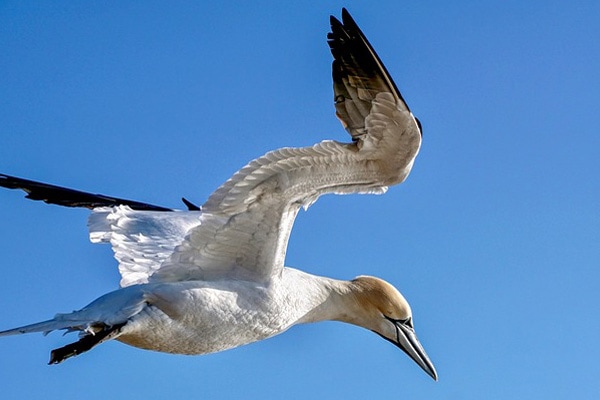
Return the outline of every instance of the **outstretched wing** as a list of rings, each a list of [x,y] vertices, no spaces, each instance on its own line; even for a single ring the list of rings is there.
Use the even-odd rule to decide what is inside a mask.
[[[91,241],[96,242],[111,242],[122,277],[121,286],[157,281],[210,280],[229,278],[265,282],[281,271],[293,222],[300,207],[307,207],[321,195],[327,193],[384,193],[388,186],[402,182],[410,172],[421,143],[420,127],[379,58],[347,11],[342,10],[342,23],[333,17],[328,42],[334,57],[333,67],[334,93],[336,114],[352,137],[352,142],[347,144],[331,141],[325,141],[307,148],[284,148],[270,152],[251,162],[235,174],[211,195],[200,211],[198,207],[183,199],[189,210],[178,212],[164,207],[97,194],[93,194],[0,174],[0,186],[27,191],[28,198],[58,205],[93,209],[89,222]]]
[[[231,278],[265,282],[282,270],[289,237],[294,220],[300,207],[309,205],[324,193],[384,193],[388,186],[402,182],[409,174],[421,142],[420,127],[379,58],[345,8],[342,13],[343,23],[331,16],[331,30],[328,40],[334,58],[333,73],[336,114],[352,137],[352,143],[346,144],[328,140],[307,148],[284,148],[270,152],[251,162],[235,174],[211,195],[203,207],[202,223],[191,230],[173,253],[151,277],[149,281],[208,280]]]
[[[26,198],[33,200],[41,200],[48,204],[54,204],[69,207],[81,207],[91,209],[99,207],[106,207],[122,205],[126,205],[135,210],[158,211],[172,211],[172,209],[145,203],[98,194],[94,194],[39,182],[11,176],[4,174],[0,174],[0,186],[11,189],[21,189],[27,193]]]
[[[95,243],[110,243],[117,259],[122,278],[120,283],[122,287],[147,282],[149,276],[153,274],[172,253],[175,247],[181,243],[190,229],[201,223],[201,213],[199,208],[185,199],[182,199],[188,208],[189,212],[175,210],[155,205],[98,194],[94,194],[7,175],[0,173],[0,187],[24,190],[27,194],[26,198],[68,207],[80,207],[92,209],[88,224],[90,232],[90,240]]]

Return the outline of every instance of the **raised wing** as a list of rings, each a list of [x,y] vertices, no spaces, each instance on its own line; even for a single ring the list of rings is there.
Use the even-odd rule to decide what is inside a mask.
[[[324,193],[384,193],[388,186],[402,182],[408,175],[421,143],[420,127],[412,115],[394,83],[369,43],[347,11],[343,9],[341,22],[332,17],[328,41],[334,58],[333,73],[336,113],[354,141],[348,145],[328,140],[307,148],[284,148],[268,153],[245,166],[214,192],[203,206],[202,223],[191,230],[173,253],[151,277],[151,281],[211,280],[229,278],[266,282],[282,270],[288,241],[294,219],[300,207],[309,205]]]
[[[409,108],[387,70],[363,33],[345,8],[342,10],[343,24],[334,17],[330,17],[332,31],[328,35],[328,41],[334,60],[332,68],[334,87],[336,114],[354,140],[365,134],[365,119],[369,115],[373,101],[379,93],[387,92],[393,95],[399,109],[410,112]],[[421,134],[421,126],[419,121],[415,118],[416,123]]]
[[[89,193],[0,174],[0,186],[25,190],[28,198],[69,207],[85,207],[93,210],[89,223],[91,241],[111,243],[122,275],[121,286],[158,281],[207,280],[231,278],[265,282],[281,271],[293,222],[300,206],[307,207],[321,195],[327,193],[384,193],[388,186],[402,182],[410,172],[421,143],[420,128],[383,65],[369,43],[346,10],[342,10],[343,23],[332,17],[328,40],[334,59],[333,66],[334,94],[336,114],[352,137],[352,143],[344,144],[328,140],[307,148],[284,148],[270,152],[251,162],[235,174],[209,197],[202,210],[185,199],[189,212],[180,212],[146,203]]]

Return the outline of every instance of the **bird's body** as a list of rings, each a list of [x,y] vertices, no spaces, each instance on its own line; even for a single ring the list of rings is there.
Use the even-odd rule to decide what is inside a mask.
[[[96,195],[0,174],[0,186],[25,190],[30,198],[60,205],[91,208],[89,223],[91,242],[111,244],[119,264],[121,288],[99,298],[80,310],[67,314],[58,314],[51,320],[0,332],[0,336],[64,329],[81,332],[79,341],[53,351],[50,362],[57,363],[88,350],[105,340],[114,339],[144,349],[183,354],[204,354],[228,349],[276,335],[299,323],[336,320],[367,328],[400,347],[430,375],[437,379],[436,372],[415,335],[410,306],[394,287],[381,279],[365,276],[346,281],[317,276],[284,266],[288,240],[296,214],[301,207],[309,207],[321,194],[384,193],[388,186],[400,183],[408,176],[421,145],[421,129],[377,55],[348,13],[343,9],[343,24],[332,17],[332,32],[328,37],[334,59],[333,72],[336,114],[352,137],[352,143],[325,141],[306,148],[282,148],[255,159],[235,174],[211,195],[200,209],[184,199],[189,211],[182,211],[101,195]]]
[[[109,293],[89,305],[89,310],[100,309],[110,317],[125,309],[132,310],[127,324],[116,339],[139,348],[179,354],[203,354],[221,351],[267,338],[282,332],[295,324],[312,318],[311,313],[324,304],[332,293],[330,289],[341,282],[315,276],[290,268],[285,268],[281,276],[266,285],[248,281],[237,281],[227,280],[210,282],[198,281],[175,282],[135,285]],[[82,320],[89,321],[85,307],[82,312]],[[318,315],[318,319],[325,319],[324,315]]]

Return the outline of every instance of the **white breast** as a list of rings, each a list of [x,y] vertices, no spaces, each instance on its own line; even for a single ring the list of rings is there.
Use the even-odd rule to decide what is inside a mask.
[[[325,298],[325,291],[319,289],[324,285],[313,276],[286,267],[281,278],[274,280],[268,287],[253,282],[237,281],[224,281],[208,282],[196,281],[150,284],[137,287],[144,292],[147,306],[131,319],[117,340],[137,347],[164,352],[183,354],[202,354],[220,351],[267,338],[282,332],[302,319],[310,311]]]

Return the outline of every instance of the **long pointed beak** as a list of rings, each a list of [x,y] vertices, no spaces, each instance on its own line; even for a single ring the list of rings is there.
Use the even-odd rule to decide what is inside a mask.
[[[436,381],[438,380],[438,376],[436,370],[418,339],[413,328],[407,324],[406,324],[401,321],[396,321],[395,324],[397,331],[397,342],[391,341],[395,344],[407,354],[412,359],[429,375]]]

